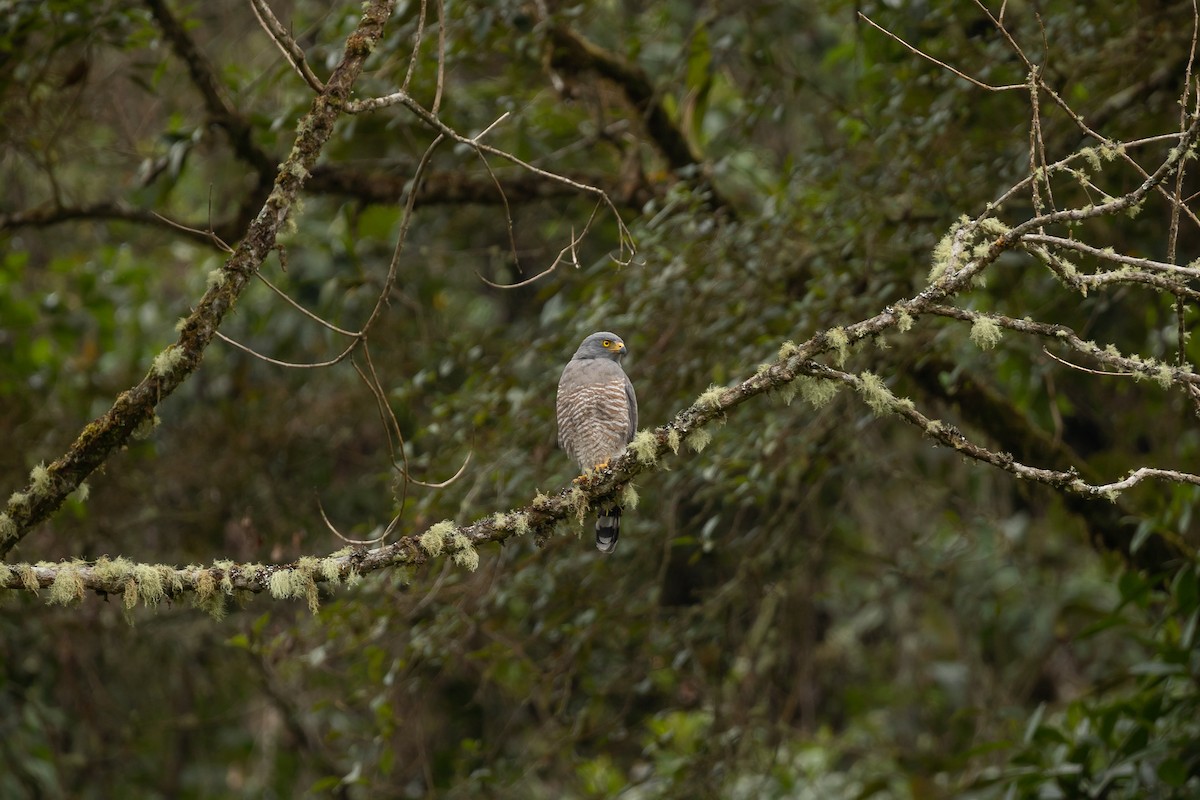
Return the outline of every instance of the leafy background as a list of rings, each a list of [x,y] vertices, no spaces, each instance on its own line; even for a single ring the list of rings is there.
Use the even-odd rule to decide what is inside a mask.
[[[11,591],[0,608],[0,795],[18,797],[199,796],[692,797],[1194,797],[1200,790],[1196,631],[1200,573],[1193,561],[1140,572],[1092,543],[1098,513],[942,450],[844,393],[823,408],[758,401],[731,415],[708,448],[643,477],[617,554],[598,558],[586,529],[564,524],[543,548],[521,539],[485,551],[474,574],[446,562],[376,574],[323,600],[320,612],[257,597],[219,623],[182,603],[129,613],[100,597],[66,610]],[[487,140],[547,170],[605,178],[639,247],[632,264],[618,265],[615,221],[601,215],[571,265],[516,290],[493,289],[541,272],[593,212],[587,196],[512,197],[510,227],[495,189],[469,203],[443,197],[419,204],[387,312],[373,333],[372,351],[416,476],[441,481],[472,453],[465,476],[442,490],[398,486],[373,400],[350,367],[289,372],[217,343],[196,375],[160,408],[161,425],[114,458],[17,555],[28,560],[125,555],[144,562],[279,561],[336,549],[317,504],[350,536],[369,537],[404,503],[401,533],[510,508],[571,479],[570,463],[555,447],[552,395],[560,367],[584,333],[609,328],[625,337],[644,424],[659,424],[705,389],[750,374],[786,340],[860,319],[923,287],[933,246],[960,214],[974,214],[1029,171],[1029,93],[983,91],[914,55],[855,17],[858,9],[906,40],[990,84],[1023,83],[1025,68],[978,7],[963,2],[651,2],[553,6],[547,19],[525,3],[446,2],[444,120],[474,133],[508,113]],[[1,212],[115,201],[234,231],[258,178],[211,118],[148,9],[126,3],[0,4]],[[16,489],[145,372],[222,258],[212,247],[166,227],[95,217],[32,227],[4,217],[0,290],[0,484]],[[1000,450],[1048,439],[1075,464],[1113,480],[1139,464],[1188,469],[1200,447],[1193,413],[1180,391],[1070,371],[1014,336],[982,352],[958,325],[928,321],[851,356],[851,363]],[[1193,23],[1190,3],[1145,1],[1125,4],[1007,3],[1006,25],[1089,123],[1119,141],[1176,130]],[[370,313],[392,251],[401,209],[360,181],[345,191],[310,191],[267,274],[307,308],[348,327]],[[967,298],[968,307],[1062,323],[1124,351],[1166,359],[1179,347],[1171,299],[1129,288],[1080,298],[1031,262],[1011,258]],[[241,2],[169,6],[210,59],[259,148],[281,160],[309,96]],[[404,181],[433,136],[417,119],[395,109],[342,120],[325,162]],[[675,166],[618,87],[553,50],[559,25],[642,68],[700,160]],[[329,359],[340,342],[256,285],[223,327],[225,334],[283,361]],[[333,66],[360,8],[304,2],[278,7],[319,73]],[[1124,523],[1195,542],[1194,489],[1156,483],[1123,496]],[[404,5],[357,86],[359,97],[389,92],[404,78],[418,7]],[[1104,221],[1090,232],[1123,253],[1162,258],[1168,209],[1160,200],[1135,218]],[[432,161],[435,174],[492,186],[476,153],[447,146]],[[1042,122],[1048,152],[1059,158],[1088,143],[1064,114],[1047,105]],[[437,85],[430,28],[413,92],[428,104]],[[1112,194],[1138,184],[1133,171],[1115,164],[1103,173]],[[520,170],[494,163],[501,186],[522,181]],[[1185,225],[1178,248],[1186,261],[1199,243]],[[1085,191],[1062,187],[1059,202],[1079,202]]]

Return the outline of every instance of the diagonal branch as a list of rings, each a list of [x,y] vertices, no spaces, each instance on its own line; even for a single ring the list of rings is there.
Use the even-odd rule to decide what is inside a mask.
[[[150,371],[140,383],[121,394],[106,413],[86,426],[65,454],[48,466],[35,468],[28,487],[10,497],[0,519],[0,557],[6,554],[38,523],[47,518],[98,467],[127,442],[139,427],[153,422],[158,405],[198,369],[205,349],[212,342],[220,325],[276,243],[276,237],[319,154],[328,141],[364,63],[382,33],[395,0],[371,0],[354,32],[347,39],[344,58],[330,77],[324,93],[315,97],[309,112],[297,124],[298,134],[288,159],[281,165],[270,195],[250,225],[236,251],[215,274],[211,286],[181,325],[179,340],[157,355]]]

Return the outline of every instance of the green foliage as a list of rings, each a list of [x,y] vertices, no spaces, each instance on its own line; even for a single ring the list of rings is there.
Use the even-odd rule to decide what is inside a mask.
[[[1200,615],[1200,566],[1191,565],[1177,572],[1166,586],[1134,572],[1123,572],[1118,583],[1122,603],[1091,626],[1091,631],[1124,629],[1139,642],[1140,659],[1130,665],[1114,691],[1077,700],[1062,710],[1046,714],[1042,707],[1030,719],[1022,742],[1001,780],[1022,797],[1068,796],[1126,798],[1192,798],[1200,791],[1200,755],[1193,746],[1200,736],[1200,695],[1195,691],[1200,670],[1196,657],[1197,622]],[[1151,620],[1149,631],[1143,626],[1142,617]],[[1138,615],[1131,620],[1129,609]]]
[[[887,413],[904,403],[1039,467],[1069,461],[1118,478],[1136,466],[1196,464],[1200,449],[1185,393],[1067,370],[1041,353],[1062,346],[980,326],[900,311],[888,351],[851,344],[845,328],[923,290],[928,279],[958,268],[1014,225],[1028,192],[998,215],[987,206],[1029,169],[1028,92],[982,92],[856,20],[857,10],[940,59],[992,84],[1024,83],[1024,65],[976,7],[960,3],[751,2],[735,12],[675,2],[564,5],[538,20],[524,1],[446,3],[445,70],[436,70],[437,30],[427,28],[408,90],[428,108],[442,85],[442,119],[471,135],[498,121],[483,140],[546,169],[606,184],[639,248],[630,264],[614,265],[619,231],[605,206],[556,270],[519,289],[494,289],[541,273],[593,218],[595,195],[522,195],[528,174],[507,161],[444,145],[434,154],[424,187],[486,186],[488,202],[420,201],[368,348],[333,368],[285,371],[219,341],[138,440],[91,477],[92,492],[24,540],[19,558],[92,559],[123,598],[85,598],[69,565],[39,599],[37,573],[0,566],[0,584],[25,586],[0,611],[0,768],[0,796],[294,796],[900,798],[1196,795],[1196,565],[1151,578],[1124,570],[1089,545],[1097,523],[1071,502],[935,447]],[[265,192],[143,6],[15,3],[0,28],[0,184],[6,187],[0,214],[113,201],[207,228],[256,214]],[[114,219],[0,230],[0,478],[22,503],[47,487],[48,468],[85,426],[150,368],[167,375],[177,364],[175,321],[228,277],[217,249],[171,228]],[[559,369],[582,334],[604,328],[622,333],[647,429],[696,402],[713,409],[724,389],[825,330],[823,363],[852,366],[864,388],[837,398],[839,382],[803,376],[775,391],[799,407],[749,400],[722,417],[725,428],[666,433],[673,456],[625,490],[621,548],[600,559],[586,536],[550,537],[538,548],[518,507],[542,507],[575,473],[554,442],[553,392]],[[1014,35],[1039,61],[1088,121],[1119,142],[1160,135],[1178,124],[1176,75],[1190,47],[1190,6],[1052,3],[1006,10]],[[307,310],[356,331],[374,310],[400,225],[399,205],[355,196],[368,178],[309,195],[262,273]],[[962,297],[966,309],[1063,323],[1144,363],[1139,376],[1174,386],[1178,324],[1171,304],[1141,285],[1080,297],[1034,260],[1013,256]],[[272,164],[282,163],[311,96],[241,2],[191,8],[171,3]],[[378,170],[401,200],[433,133],[404,109],[342,118],[318,169]],[[272,359],[309,364],[333,359],[348,343],[253,281],[220,331]],[[561,24],[644,70],[665,113],[703,154],[704,165],[671,166],[650,134],[652,118],[599,72],[551,65],[546,34]],[[399,514],[395,536],[416,536],[429,565],[342,576],[322,513],[349,539],[371,539]],[[303,2],[275,10],[325,79],[362,8]],[[1128,490],[1113,511],[1141,526],[1132,550],[1162,531],[1195,542],[1194,488]],[[420,4],[401,4],[353,96],[381,95],[404,85]],[[1068,232],[1131,253],[1166,253],[1162,198],[1149,199],[1146,213]],[[1144,180],[1122,155],[1154,164],[1157,143],[1089,149],[1071,163],[1108,191]],[[378,376],[403,440],[405,473],[438,484],[473,456],[461,478],[438,490],[405,482],[356,367]],[[1041,131],[1050,160],[1068,156],[1082,134],[1044,101]],[[230,569],[254,561],[298,567],[269,573],[267,597],[234,592]],[[175,573],[137,563],[196,563],[196,610],[173,601]],[[503,546],[475,546],[451,523],[485,519],[517,534]],[[1100,199],[1066,171],[1049,174],[1056,208]],[[651,463],[659,445],[643,430],[634,451]],[[591,513],[583,491],[567,494],[581,525]],[[1076,458],[1037,449],[1061,441]],[[1076,276],[1100,266],[1076,257]]]

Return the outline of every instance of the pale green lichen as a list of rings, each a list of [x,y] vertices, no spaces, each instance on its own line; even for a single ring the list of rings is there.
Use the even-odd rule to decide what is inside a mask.
[[[147,607],[156,605],[167,596],[162,573],[156,565],[135,564],[132,569],[132,578],[135,582],[136,590],[133,600],[134,604],[139,598]],[[130,598],[126,596],[126,606],[131,607]]]
[[[668,430],[667,437],[667,444],[674,454],[678,454],[679,449],[681,442],[681,437],[679,431],[673,427]]]
[[[217,583],[215,578],[211,571],[206,569],[198,569],[195,574],[195,586],[197,605],[207,608],[207,605],[217,593]]]
[[[639,495],[635,487],[631,484],[627,484],[622,491],[621,496],[620,503],[621,507],[631,510],[637,509],[640,499]]]
[[[658,445],[656,435],[651,430],[642,430],[637,433],[628,447],[636,456],[639,462],[646,466],[652,466],[658,462]]]
[[[535,496],[531,504],[534,509],[543,510],[548,508],[551,504],[551,498],[539,490],[535,492]]]
[[[13,519],[6,513],[0,511],[0,541],[6,541],[17,537],[19,533],[17,525]]]
[[[779,350],[779,359],[784,361],[799,353],[800,349],[792,340],[788,340],[783,342]]]
[[[934,249],[931,268],[928,277],[929,282],[934,282],[943,277],[946,273],[957,271],[961,258],[961,254],[959,238],[963,227],[970,223],[970,218],[963,214],[959,219],[939,241]]]
[[[0,588],[7,588],[12,581],[17,577],[17,573],[5,563],[0,562]]]
[[[566,498],[568,505],[576,514],[579,524],[583,523],[589,509],[589,500],[586,493],[579,486],[573,486]]]
[[[452,560],[457,564],[464,567],[469,571],[474,572],[478,567],[480,559],[477,551],[469,538],[456,530],[451,537],[451,545],[453,549]]]
[[[1174,376],[1173,371],[1169,365],[1161,363],[1155,372],[1154,379],[1162,388],[1169,388],[1173,381]]]
[[[713,410],[720,408],[721,402],[721,397],[725,389],[712,383],[696,400],[696,405],[704,409]]]
[[[86,482],[81,482],[73,494],[73,495],[78,502],[83,503],[87,501],[90,495],[90,485]]]
[[[467,547],[454,552],[452,559],[455,563],[466,568],[470,572],[476,571],[480,563],[480,559],[477,550],[472,546]]]
[[[686,444],[695,452],[702,452],[711,441],[712,435],[707,429],[701,428],[694,431],[687,436],[685,440]]]
[[[1002,337],[1001,327],[995,320],[984,316],[979,316],[974,320],[970,333],[971,340],[979,347],[984,350],[993,349],[1000,341]]]
[[[31,592],[36,595],[39,593],[40,587],[39,581],[36,572],[32,566],[28,564],[21,564],[16,568],[20,575],[21,581],[24,589]]]
[[[63,563],[58,568],[54,579],[50,587],[48,603],[65,606],[73,604],[83,599],[85,588],[83,579],[77,564]]]
[[[110,560],[107,556],[102,556],[95,561],[93,568],[93,573],[102,584],[115,586],[122,583],[129,578],[133,568],[133,563],[122,557]]]
[[[932,437],[937,438],[945,434],[948,426],[940,420],[933,419],[928,421],[925,427],[925,432]]]
[[[31,470],[30,479],[32,493],[36,496],[46,495],[51,489],[52,483],[52,478],[43,461]]]
[[[799,386],[800,396],[815,409],[819,409],[825,406],[836,396],[840,389],[840,384],[834,381],[813,377],[805,376],[797,379]]]
[[[1011,229],[996,218],[989,217],[980,221],[979,227],[983,232],[993,236],[1001,236],[1009,232]]]
[[[523,536],[529,533],[531,528],[528,514],[523,512],[515,512],[511,515],[514,533],[519,536]]]
[[[897,400],[879,376],[869,371],[860,374],[857,387],[864,400],[877,416],[881,416],[893,410],[896,405]]]
[[[447,519],[432,526],[425,532],[418,537],[418,543],[429,556],[434,557],[440,555],[445,548],[447,537],[455,532],[455,525]]]
[[[11,494],[8,503],[10,506],[17,507],[23,507],[28,505],[29,501],[29,494],[17,491]]]
[[[341,570],[338,558],[334,557],[321,558],[317,571],[326,582],[332,586],[338,586],[341,582]]]
[[[839,366],[843,366],[849,355],[849,338],[844,328],[839,326],[831,329],[826,333],[826,337],[829,344],[837,353],[836,362]]]
[[[511,515],[501,512],[496,512],[492,518],[492,524],[495,529],[499,531],[509,530],[513,526]]]
[[[272,574],[268,582],[268,589],[272,597],[276,599],[286,599],[292,596],[292,571],[288,569],[279,569]]]
[[[155,412],[153,416],[142,420],[135,429],[132,435],[134,439],[139,441],[148,439],[156,428],[161,424],[161,419]]]
[[[223,287],[227,280],[227,276],[223,268],[215,268],[208,273],[206,277],[206,286],[210,289]]]
[[[296,568],[293,572],[292,596],[297,598],[302,597],[306,600],[309,611],[314,614],[318,613],[319,607],[319,591],[314,577],[320,568],[320,560],[312,556],[303,556],[298,560]]]
[[[159,353],[153,360],[151,370],[157,377],[165,377],[175,370],[184,360],[186,356],[185,350],[176,345],[172,344]]]
[[[905,333],[912,329],[914,324],[914,320],[907,310],[902,310],[898,312],[897,319],[897,328],[901,333]]]
[[[781,385],[776,390],[778,395],[785,405],[790,406],[800,388],[800,379],[797,379]]]
[[[174,327],[176,332],[181,332],[185,329],[188,322],[188,317],[181,317],[176,323]]]

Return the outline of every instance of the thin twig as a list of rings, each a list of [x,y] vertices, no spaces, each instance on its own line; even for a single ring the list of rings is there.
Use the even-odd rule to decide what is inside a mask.
[[[317,94],[324,91],[324,84],[309,67],[302,49],[290,34],[278,20],[265,0],[250,0],[251,6],[260,24],[271,38],[292,67]]]
[[[859,10],[857,16],[916,55],[927,60],[978,87],[993,92],[1028,89],[1027,84],[1014,84],[995,86],[979,80],[920,50],[892,32],[876,23]]]

